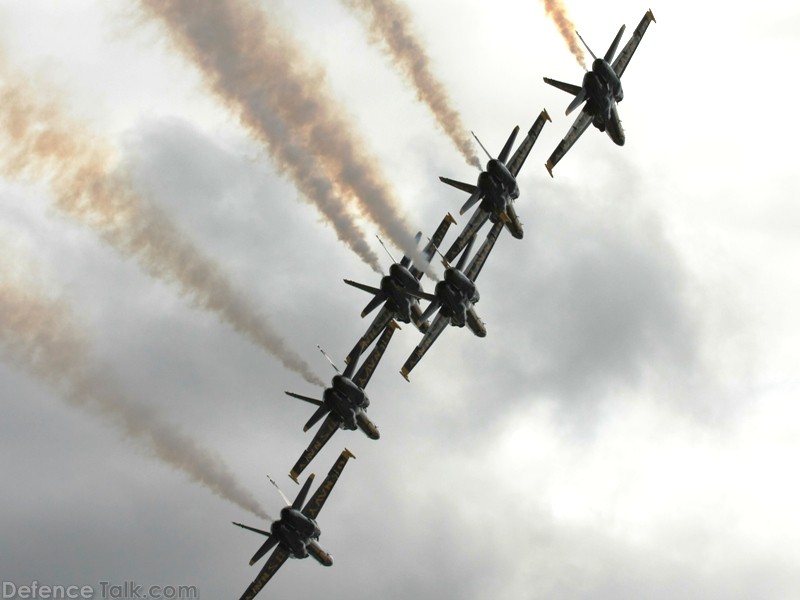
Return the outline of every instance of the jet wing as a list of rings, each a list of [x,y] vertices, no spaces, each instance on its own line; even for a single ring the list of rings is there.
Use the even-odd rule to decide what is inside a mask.
[[[475,282],[502,229],[505,224],[501,221],[497,221],[492,227],[486,239],[472,260],[464,273],[466,277]]]
[[[446,327],[449,322],[449,318],[444,316],[440,310],[427,332],[424,335],[421,341],[409,357],[400,372],[407,381],[409,374]]]
[[[452,263],[465,247],[471,238],[473,237],[489,218],[490,213],[479,206],[475,211],[464,229],[453,243],[444,256],[446,261]]]
[[[455,224],[455,220],[449,212],[447,214],[437,228],[434,234],[428,243],[424,248],[422,252],[423,256],[430,262],[437,249],[441,247],[442,242],[451,224]],[[421,278],[423,271],[413,266],[410,271],[417,279]]]
[[[592,117],[584,108],[579,114],[569,131],[552,153],[545,165],[552,178],[552,170],[555,166],[585,131],[592,122]]]
[[[617,57],[613,62],[612,67],[619,78],[622,76],[630,60],[638,46],[651,21],[655,21],[652,11],[648,10],[638,25],[631,38]]]
[[[248,587],[239,600],[252,600],[264,586],[273,576],[289,557],[289,551],[285,549],[282,545],[279,545],[267,560],[258,575]]]
[[[308,447],[295,464],[289,475],[297,484],[297,478],[324,446],[340,426],[340,420],[334,413],[329,413],[316,433]]]
[[[355,457],[349,450],[345,448],[336,461],[323,482],[316,491],[302,510],[302,514],[316,521],[318,515],[349,459]]]
[[[537,139],[544,125],[545,121],[551,120],[546,110],[543,110],[534,123],[523,141],[517,149],[511,159],[506,166],[512,175],[516,177],[524,163],[529,153]]]
[[[362,389],[365,389],[373,374],[392,337],[394,330],[400,328],[395,321],[390,321],[388,327],[385,328],[376,346],[362,364],[352,381]]]
[[[357,351],[360,348],[359,354],[363,353],[386,327],[390,322],[394,316],[393,311],[384,305],[379,312],[365,333],[360,339],[345,359],[345,363],[349,365]]]

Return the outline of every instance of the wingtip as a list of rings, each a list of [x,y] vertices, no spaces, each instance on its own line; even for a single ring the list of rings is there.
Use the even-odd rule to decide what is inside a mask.
[[[445,218],[448,223],[452,224],[456,224],[456,221],[452,215],[448,212]]]
[[[650,21],[655,22],[656,22],[656,20],[653,13],[651,9],[648,9],[647,13],[647,17],[648,15]]]
[[[549,174],[550,174],[551,178],[553,178],[553,174],[552,170],[554,166],[550,160],[548,160],[545,164],[546,167]]]
[[[298,479],[297,479],[299,474],[292,470],[289,474],[290,479],[291,479],[297,484],[299,484]]]
[[[547,121],[552,122],[551,118],[549,114],[546,109],[543,109],[541,113],[541,116],[547,120]]]
[[[409,376],[408,378],[409,373],[408,369],[404,367],[405,368],[401,369],[400,373],[407,382],[410,382]]]
[[[389,324],[389,327],[394,330],[398,330],[401,329],[401,328],[397,322],[393,319],[392,319]]]
[[[356,458],[354,454],[347,448],[345,447],[342,454],[348,458],[352,458],[354,459]]]

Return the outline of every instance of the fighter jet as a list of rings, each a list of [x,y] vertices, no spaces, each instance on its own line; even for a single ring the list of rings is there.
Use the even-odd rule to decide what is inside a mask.
[[[383,306],[370,326],[345,359],[345,364],[350,364],[357,352],[363,353],[393,319],[405,323],[413,322],[418,329],[424,333],[430,324],[422,318],[422,312],[418,299],[409,292],[422,292],[420,281],[423,270],[413,265],[410,257],[404,256],[400,262],[396,262],[390,267],[389,274],[382,278],[379,289],[346,279],[345,283],[374,295],[361,314],[362,318],[382,304]],[[449,212],[441,222],[431,239],[421,253],[428,263],[441,243],[448,229],[455,221]]]
[[[480,201],[479,207],[473,214],[465,228],[445,254],[445,259],[451,263],[487,220],[504,222],[514,238],[523,238],[523,227],[516,213],[514,202],[519,196],[519,188],[515,179],[545,124],[551,117],[543,110],[512,157],[508,160],[519,129],[515,127],[497,158],[492,158],[476,136],[477,141],[489,158],[485,171],[481,171],[476,185],[461,182],[440,176],[440,181],[471,194],[460,210],[461,216]]]
[[[420,297],[432,300],[422,317],[427,317],[440,310],[430,327],[401,369],[401,373],[408,382],[408,375],[443,331],[447,324],[459,327],[468,326],[477,337],[486,337],[486,327],[476,314],[474,305],[480,298],[475,282],[504,225],[500,220],[492,226],[487,237],[468,267],[464,270],[475,236],[471,239],[455,267],[447,266],[443,280],[437,283],[434,296],[425,295]]]
[[[240,600],[252,600],[289,557],[302,559],[311,556],[324,566],[332,566],[332,557],[321,548],[318,542],[321,533],[317,524],[316,519],[348,460],[355,456],[346,448],[340,455],[325,479],[307,503],[303,506],[314,478],[314,473],[309,476],[292,504],[281,493],[287,505],[281,510],[280,519],[271,523],[270,532],[233,522],[235,525],[268,537],[249,562],[251,566],[263,557],[266,553],[275,548],[257,576],[242,595]]]
[[[360,355],[358,351],[343,373],[339,374],[337,368],[331,363],[337,371],[332,380],[331,387],[324,390],[322,401],[287,391],[287,395],[315,405],[317,409],[302,429],[306,432],[325,416],[324,421],[307,448],[292,468],[289,476],[296,482],[299,475],[338,429],[361,430],[371,439],[377,440],[380,436],[377,426],[370,421],[366,413],[370,402],[365,389],[390,341],[394,331],[398,326],[394,321],[390,321],[377,343],[354,377],[353,374]]]
[[[544,77],[544,82],[576,96],[566,110],[567,116],[584,102],[584,107],[565,137],[556,148],[546,163],[546,167],[552,178],[552,170],[588,127],[590,123],[601,131],[605,131],[616,145],[622,146],[625,142],[625,136],[617,110],[617,103],[623,100],[623,92],[620,79],[647,29],[650,22],[655,20],[652,12],[648,10],[635,30],[633,35],[619,55],[614,59],[617,48],[625,29],[623,24],[603,58],[597,58],[583,39],[579,37],[593,58],[592,70],[586,72],[581,86],[565,83]]]

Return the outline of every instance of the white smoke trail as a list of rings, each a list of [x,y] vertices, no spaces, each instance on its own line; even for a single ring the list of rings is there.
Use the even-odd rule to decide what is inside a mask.
[[[184,236],[167,216],[135,193],[130,178],[116,166],[115,149],[89,135],[84,127],[72,122],[62,114],[57,101],[44,98],[41,85],[35,89],[9,70],[0,56],[0,122],[0,169],[12,176],[29,176],[48,179],[56,195],[56,208],[98,232],[112,247],[126,255],[135,256],[149,275],[178,284],[182,292],[198,306],[214,312],[238,332],[275,357],[286,367],[300,374],[310,383],[325,386],[306,363],[290,349],[259,310],[237,291],[219,265],[207,257]]]
[[[383,43],[384,51],[416,91],[419,99],[429,107],[439,125],[469,164],[481,168],[480,160],[475,152],[468,134],[443,85],[433,74],[429,58],[413,28],[409,11],[396,0],[341,0],[345,5],[362,17],[369,34],[370,43],[377,44]]]
[[[48,298],[34,286],[15,277],[9,266],[19,260],[3,246],[0,253],[0,357],[55,387],[63,396],[67,404],[98,416],[159,461],[176,469],[219,496],[264,519],[271,520],[257,502],[239,483],[224,462],[184,432],[160,419],[154,409],[131,402],[99,369],[91,369],[88,344],[85,334],[75,326],[72,316],[64,303]]]
[[[293,36],[265,15],[254,3],[247,0],[140,0],[146,15],[156,17],[164,22],[174,43],[201,71],[211,89],[267,147],[279,168],[289,175],[304,195],[319,207],[321,212],[351,219],[353,210],[375,223],[386,237],[421,264],[421,258],[389,185],[347,116],[345,108],[333,100],[322,68],[311,60]],[[324,198],[319,198],[318,189],[309,183],[309,177],[319,186],[322,173],[330,180]],[[366,262],[380,272],[375,254],[367,258],[359,253]]]
[[[575,27],[567,12],[567,10],[562,0],[541,0],[544,6],[546,15],[550,17],[558,28],[559,32],[566,43],[570,51],[576,59],[582,69],[585,67],[585,55],[575,35]]]

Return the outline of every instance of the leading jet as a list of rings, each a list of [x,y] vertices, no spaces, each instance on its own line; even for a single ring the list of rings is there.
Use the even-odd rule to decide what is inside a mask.
[[[240,600],[252,600],[289,557],[302,559],[311,556],[325,567],[333,565],[332,557],[320,547],[318,541],[321,533],[316,521],[318,515],[349,459],[355,456],[346,448],[340,455],[325,479],[306,504],[306,499],[315,475],[310,474],[293,503],[289,504],[288,499],[284,498],[286,505],[280,512],[281,518],[271,523],[270,532],[233,522],[237,526],[267,537],[267,539],[257,551],[250,561],[251,566],[263,557],[266,553],[275,548],[257,576],[242,595]]]
[[[475,282],[504,225],[503,221],[499,221],[492,226],[486,239],[469,265],[464,270],[475,236],[471,239],[455,267],[450,266],[445,259],[447,266],[443,280],[438,282],[433,296],[425,295],[421,297],[432,301],[423,316],[429,316],[438,310],[438,314],[418,345],[401,368],[401,375],[408,381],[410,372],[422,358],[448,324],[459,327],[468,326],[477,337],[485,337],[487,332],[484,324],[478,316],[474,306],[480,298]]]
[[[307,448],[295,464],[290,473],[290,477],[297,483],[297,478],[337,430],[341,428],[351,430],[361,429],[370,439],[377,440],[380,436],[377,426],[368,418],[366,412],[370,402],[365,390],[398,325],[394,321],[390,321],[374,348],[353,377],[360,353],[358,349],[354,358],[346,367],[343,373],[338,373],[333,378],[330,387],[323,391],[323,401],[286,391],[287,395],[315,405],[317,409],[302,429],[306,432],[324,417],[324,421]]]
[[[485,171],[481,172],[475,185],[440,177],[440,181],[471,194],[460,210],[461,216],[479,202],[479,207],[473,214],[465,228],[445,254],[444,258],[449,262],[453,261],[487,220],[505,223],[513,237],[519,239],[523,238],[523,227],[516,213],[514,202],[519,196],[519,189],[516,178],[544,125],[551,118],[544,109],[530,129],[523,141],[509,160],[511,151],[520,127],[515,127],[497,158],[493,158],[475,137],[489,158]]]
[[[420,281],[424,271],[413,264],[410,256],[404,256],[400,262],[394,262],[389,271],[381,280],[379,289],[346,279],[344,283],[374,295],[361,314],[362,318],[382,304],[383,306],[365,333],[359,340],[345,359],[345,364],[350,364],[356,354],[364,352],[393,319],[405,323],[413,322],[418,329],[424,333],[429,325],[428,321],[422,318],[422,311],[417,297],[411,294],[422,292]],[[437,228],[433,236],[423,249],[422,256],[428,263],[442,242],[451,224],[455,223],[453,217],[448,213]]]
[[[593,58],[592,69],[585,73],[581,87],[544,77],[545,82],[575,96],[566,110],[567,116],[585,102],[585,105],[565,137],[552,153],[545,165],[552,178],[552,170],[555,166],[591,124],[601,131],[605,131],[616,145],[622,146],[625,142],[625,136],[618,113],[617,105],[623,98],[621,78],[629,62],[645,33],[651,21],[655,21],[652,11],[648,10],[638,25],[631,38],[618,56],[613,59],[626,26],[622,26],[605,55],[601,58],[597,58],[582,38],[577,34]]]

